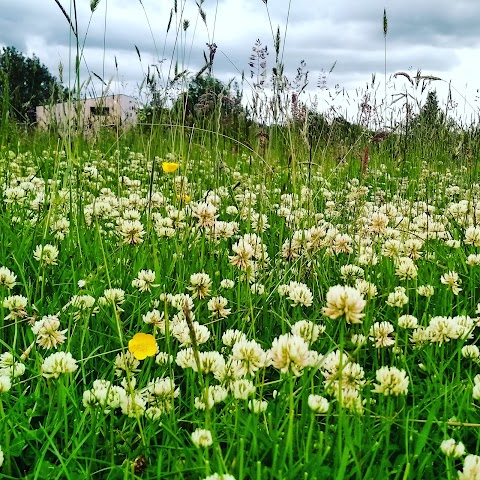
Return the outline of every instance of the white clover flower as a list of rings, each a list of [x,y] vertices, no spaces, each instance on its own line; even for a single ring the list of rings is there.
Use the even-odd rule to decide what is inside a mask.
[[[480,227],[478,226],[469,226],[465,231],[465,236],[464,243],[467,245],[473,245],[476,247],[480,246]]]
[[[413,260],[409,257],[399,257],[396,261],[396,268],[395,275],[404,280],[410,280],[416,278],[418,274],[417,268]]]
[[[215,296],[210,299],[207,304],[208,310],[212,312],[211,317],[215,318],[217,317],[222,318],[226,318],[231,313],[231,309],[225,308],[228,304],[228,300],[222,296]]]
[[[247,341],[247,336],[242,332],[238,330],[234,329],[227,329],[222,336],[222,343],[226,346],[232,347],[235,343],[242,341]]]
[[[297,322],[292,326],[291,331],[292,335],[295,335],[300,337],[310,344],[314,342],[318,339],[319,335],[325,331],[325,325],[315,325],[312,321],[302,320]]]
[[[60,321],[56,315],[49,315],[44,317],[40,320],[35,322],[32,327],[32,331],[36,336],[36,343],[43,348],[46,349],[56,348],[65,342],[67,329],[63,330],[59,330],[60,326]]]
[[[256,341],[252,340],[251,341],[244,339],[246,340],[240,340],[234,343],[232,351],[232,359],[240,361],[240,368],[243,375],[249,374],[252,375],[258,370],[268,365],[268,355]]]
[[[210,430],[202,429],[196,429],[191,435],[192,441],[194,445],[198,448],[204,448],[212,445],[213,443],[213,439]]]
[[[406,314],[408,315],[403,315],[398,318],[398,326],[405,329],[414,329],[418,327],[418,320],[415,316]]]
[[[417,289],[417,293],[421,296],[430,297],[434,294],[434,287],[430,285],[420,285]]]
[[[59,253],[58,248],[50,244],[45,244],[44,246],[40,245],[36,246],[34,253],[34,258],[41,263],[42,266],[57,265],[57,260]]]
[[[480,350],[477,346],[472,344],[473,345],[466,345],[462,347],[461,352],[461,353],[464,358],[475,360],[479,359],[480,355]]]
[[[15,274],[5,267],[0,267],[0,286],[4,286],[9,290],[10,290],[15,286],[17,278]]]
[[[23,375],[25,371],[25,366],[23,363],[16,361],[12,354],[10,352],[6,352],[0,355],[0,376],[6,375],[10,377],[11,379],[19,377]]]
[[[303,368],[311,366],[310,363],[311,360],[308,343],[301,337],[289,334],[284,334],[274,339],[269,354],[272,366],[284,373],[292,373],[296,376],[300,376],[303,372]]]
[[[327,294],[327,306],[323,308],[322,313],[329,318],[336,319],[344,315],[347,323],[362,323],[362,318],[365,314],[362,312],[366,304],[366,302],[359,290],[352,287],[337,285],[332,287],[331,286]]]
[[[248,402],[248,409],[256,414],[262,413],[266,411],[268,407],[268,402],[256,399],[250,399]]]
[[[458,471],[458,480],[476,480],[480,479],[480,456],[470,454],[465,457],[463,467],[463,471]]]
[[[62,374],[67,374],[72,373],[78,369],[77,361],[73,357],[70,352],[56,352],[45,359],[42,364],[41,369],[42,375],[46,378],[58,378]]]
[[[371,327],[369,331],[369,339],[375,343],[375,348],[383,348],[391,346],[395,344],[395,340],[391,337],[389,335],[394,332],[394,327],[390,322],[386,321],[380,322],[375,322]]]
[[[156,285],[152,285],[155,280],[155,272],[151,270],[142,270],[137,274],[137,278],[132,281],[132,287],[137,288],[141,292],[151,291],[151,287]]]
[[[236,480],[234,476],[226,473],[227,474],[221,474],[215,473],[213,474],[208,476],[201,480]]]
[[[128,220],[120,219],[117,229],[120,236],[123,237],[123,243],[131,245],[138,245],[143,243],[143,237],[145,234],[144,225],[138,220]]]
[[[4,455],[1,445],[0,447],[0,468],[3,464],[4,460]]]
[[[395,367],[384,366],[377,370],[376,374],[376,378],[379,383],[374,385],[374,393],[380,393],[386,396],[392,395],[396,396],[400,395],[404,395],[408,393],[409,378],[404,370],[400,370]]]
[[[290,282],[289,286],[288,295],[288,299],[293,302],[290,304],[294,307],[298,305],[308,307],[313,304],[313,296],[310,290],[307,285],[299,282]]]
[[[247,400],[249,396],[253,395],[255,393],[256,389],[252,381],[245,379],[237,379],[230,384],[230,389],[234,397],[237,399]]]
[[[450,271],[443,275],[442,275],[440,279],[441,283],[446,285],[451,288],[452,292],[454,295],[458,295],[462,288],[460,288],[462,281],[459,276],[457,272],[453,271]]]
[[[224,289],[231,289],[235,286],[235,282],[233,280],[227,279],[223,279],[220,283],[220,287]]]
[[[322,396],[313,394],[310,394],[308,398],[308,405],[311,410],[316,413],[322,413],[322,414],[327,412],[329,408],[329,403],[327,399]]]
[[[409,300],[407,295],[404,293],[406,292],[405,288],[401,287],[396,287],[394,291],[388,295],[386,302],[388,306],[394,307],[401,308],[406,304],[407,304]]]
[[[172,335],[180,342],[180,346],[184,347],[192,345],[192,338],[189,326],[186,320],[182,320],[174,324],[171,331]],[[195,337],[197,345],[199,345],[207,342],[211,334],[207,326],[199,324],[197,321],[193,321],[192,324]]]
[[[190,276],[190,285],[188,288],[192,293],[192,298],[194,299],[196,298],[203,299],[209,296],[212,283],[212,281],[209,275],[205,273],[195,273]]]
[[[441,451],[448,457],[457,458],[462,457],[465,453],[465,445],[461,442],[456,443],[454,439],[450,437],[450,439],[443,440],[440,446]]]
[[[0,375],[0,395],[7,392],[11,389],[11,380],[9,375]]]
[[[357,279],[355,282],[355,288],[360,291],[360,292],[363,296],[368,298],[370,299],[376,296],[378,292],[376,285],[366,280],[361,279]]]

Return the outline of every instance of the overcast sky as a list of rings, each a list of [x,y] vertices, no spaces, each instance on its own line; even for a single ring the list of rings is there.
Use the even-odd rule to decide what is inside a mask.
[[[244,71],[246,80],[250,81],[249,57],[256,39],[268,46],[268,70],[275,66],[273,35],[279,26],[282,40],[281,49],[286,75],[292,80],[301,61],[305,60],[310,80],[306,93],[311,98],[318,94],[321,110],[342,99],[333,100],[316,86],[321,69],[328,72],[334,63],[335,67],[327,79],[328,93],[333,94],[336,85],[348,92],[352,103],[358,104],[358,99],[375,73],[377,94],[380,101],[384,94],[384,41],[382,15],[385,7],[388,17],[387,55],[388,96],[404,91],[408,82],[405,77],[391,78],[399,70],[414,76],[419,68],[423,74],[440,77],[444,82],[434,82],[443,100],[449,81],[454,88],[454,99],[458,104],[458,110],[469,117],[477,111],[476,91],[480,86],[480,1],[476,0],[361,0],[291,0],[269,0],[266,6],[263,0],[204,0],[202,7],[206,14],[206,24],[202,21],[195,0],[179,0],[168,34],[167,27],[174,0],[101,0],[95,12],[91,13],[89,0],[77,0],[79,38],[83,47],[82,80],[88,79],[88,70],[103,78],[115,92],[139,95],[139,88],[149,65],[157,65],[165,77],[172,72],[176,61],[180,69],[195,73],[204,65],[203,52],[209,53],[206,43],[216,43],[218,47],[213,66],[213,73],[224,81],[236,77],[239,81]],[[59,62],[63,64],[66,85],[74,58],[74,40],[68,23],[54,0],[0,0],[0,46],[13,46],[27,55],[35,53],[57,78]],[[73,18],[72,1],[60,0],[67,13]],[[88,94],[98,92],[99,81],[94,81]],[[190,21],[185,33],[182,27],[184,20]],[[135,45],[139,48],[141,62],[135,49]],[[469,105],[461,98],[466,95]]]

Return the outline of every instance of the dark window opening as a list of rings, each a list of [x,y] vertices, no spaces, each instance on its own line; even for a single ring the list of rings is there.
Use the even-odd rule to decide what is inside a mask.
[[[91,108],[90,106],[90,113],[91,115],[100,116],[105,116],[109,115],[109,107],[96,107],[92,106]]]

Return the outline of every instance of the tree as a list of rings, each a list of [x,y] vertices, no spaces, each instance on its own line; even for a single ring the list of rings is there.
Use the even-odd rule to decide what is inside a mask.
[[[241,105],[242,97],[238,87],[234,93],[232,93],[230,84],[225,84],[216,78],[210,75],[197,75],[189,83],[187,92],[183,93],[178,99],[175,108],[181,109],[188,122],[194,119],[205,119],[210,117],[218,111],[224,121],[228,123],[232,122],[234,118],[244,112],[242,104]]]
[[[32,123],[36,121],[35,107],[51,103],[57,103],[65,98],[67,91],[55,77],[51,75],[47,67],[40,62],[39,58],[34,55],[30,58],[17,51],[14,47],[5,47],[0,54],[0,117],[5,118],[7,113],[20,122]]]

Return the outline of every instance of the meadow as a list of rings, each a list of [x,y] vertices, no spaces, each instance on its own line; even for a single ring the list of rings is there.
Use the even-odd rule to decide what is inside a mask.
[[[477,339],[480,326],[480,195],[478,126],[461,127],[436,108],[397,111],[364,95],[359,101],[359,125],[317,115],[300,100],[308,78],[303,61],[295,84],[274,73],[270,86],[278,105],[264,91],[266,49],[257,43],[254,50],[252,121],[232,122],[232,109],[223,113],[225,92],[209,92],[212,109],[205,102],[188,113],[162,104],[141,118],[140,124],[126,131],[103,129],[85,138],[81,131],[39,131],[9,122],[4,112],[0,133],[0,479],[192,479],[209,480],[434,479],[480,479],[480,350]],[[399,93],[405,101],[427,93],[434,78],[401,73],[409,87]],[[396,119],[395,127],[377,143],[373,126],[388,125],[388,115]],[[280,29],[274,41],[277,72],[281,71]],[[79,56],[81,41],[67,12]],[[197,78],[211,73],[214,53]],[[180,17],[176,27],[180,33],[189,27]],[[76,71],[76,95],[80,97],[80,72]],[[281,110],[281,122],[270,120]],[[92,1],[92,14],[100,2]]]
[[[341,162],[326,158],[322,165],[299,161],[288,164],[274,153],[268,161],[245,150],[217,150],[203,137],[171,152],[166,140],[156,156],[124,145],[106,152],[87,145],[77,156],[29,140],[1,148],[1,266],[0,415],[1,474],[4,479],[167,478],[203,479],[444,478],[477,478],[480,467],[478,405],[480,400],[479,351],[477,344],[480,261],[480,188],[472,161],[428,162],[416,159],[394,162],[381,146],[372,153],[366,174],[358,157]]]

